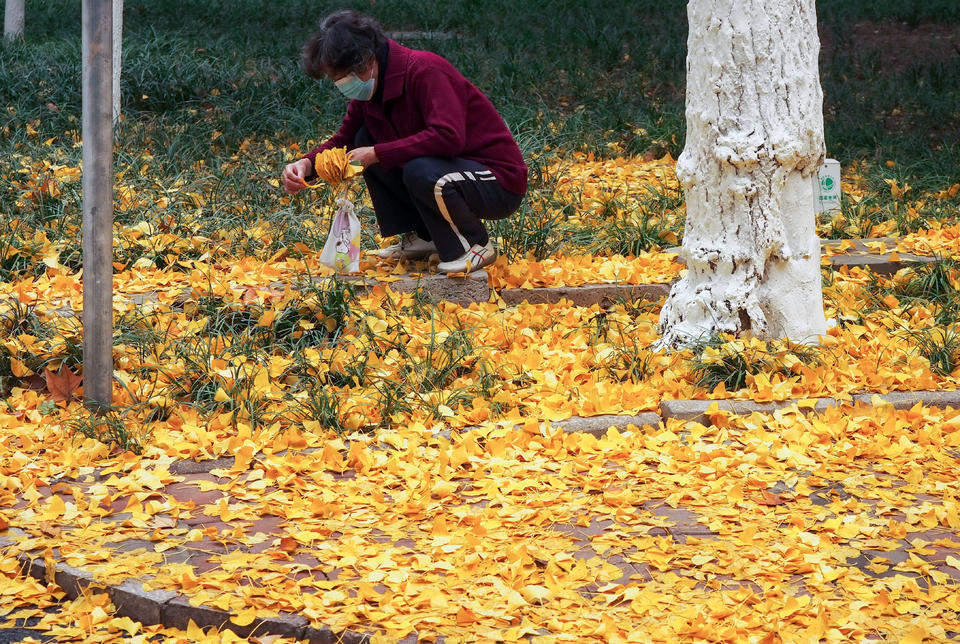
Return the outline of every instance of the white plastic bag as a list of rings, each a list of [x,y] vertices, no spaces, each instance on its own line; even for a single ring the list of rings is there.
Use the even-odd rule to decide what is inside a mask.
[[[335,269],[339,273],[353,273],[359,271],[361,232],[360,222],[354,211],[354,205],[350,200],[342,198],[338,200],[338,209],[334,217],[328,237],[320,253],[320,263]]]

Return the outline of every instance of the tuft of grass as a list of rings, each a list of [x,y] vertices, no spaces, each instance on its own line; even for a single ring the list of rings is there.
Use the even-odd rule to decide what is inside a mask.
[[[492,222],[489,228],[491,237],[496,240],[497,249],[510,260],[527,257],[542,260],[564,251],[588,246],[592,235],[589,231],[569,223],[577,208],[574,202],[560,202],[560,197],[533,194],[526,199],[517,212],[505,219]]]
[[[957,290],[954,285],[957,279],[957,262],[953,259],[936,256],[933,262],[912,262],[909,267],[910,275],[908,279],[898,290],[904,296],[934,301],[944,301],[956,296]]]
[[[290,410],[290,415],[297,421],[318,421],[323,428],[334,430],[341,435],[346,429],[342,423],[342,399],[339,393],[332,388],[324,386],[314,380],[310,385],[305,387],[301,395],[294,397]]]
[[[912,333],[917,350],[928,360],[931,370],[940,375],[946,377],[950,376],[960,363],[960,337],[955,330],[949,327],[938,326]]]
[[[786,377],[794,376],[800,365],[812,366],[819,362],[817,348],[785,341],[765,343],[754,338],[743,340],[716,335],[694,348],[694,357],[690,366],[697,385],[712,391],[721,385],[728,391],[740,390],[747,385],[748,377],[762,372],[771,374],[778,373]]]
[[[372,402],[378,410],[382,425],[386,425],[398,414],[419,411],[436,420],[443,420],[457,405],[470,406],[475,398],[495,396],[495,372],[481,359],[468,328],[435,329],[432,321],[426,344],[413,344],[405,333],[392,329],[377,333],[367,327],[365,333],[370,353],[375,356],[374,364],[367,367],[364,379],[371,390],[370,395]],[[386,358],[395,360],[401,367],[399,376],[382,374],[375,366],[376,361]]]
[[[334,277],[317,282],[311,281],[306,283],[299,296],[284,307],[276,316],[273,323],[272,330],[275,342],[286,348],[320,345],[334,343],[338,340],[351,322],[357,318],[360,310],[356,288],[348,282]]]
[[[638,383],[646,379],[654,372],[656,365],[656,354],[649,346],[640,344],[630,339],[624,339],[620,342],[606,347],[598,352],[598,362],[609,377],[622,382],[627,381]]]
[[[112,409],[104,410],[88,410],[82,415],[71,420],[67,426],[71,432],[97,440],[107,445],[140,455],[143,449],[141,438],[129,430],[126,423],[116,410]]]
[[[48,327],[40,318],[36,312],[36,307],[22,302],[16,298],[11,297],[0,303],[0,329],[3,337],[14,337],[21,334],[27,334],[37,337],[45,337],[48,333]]]
[[[684,219],[680,210],[683,204],[683,196],[680,190],[663,190],[650,186],[646,186],[643,194],[628,203],[617,199],[609,200],[601,204],[601,216],[607,213],[603,236],[598,247],[609,252],[629,256],[678,244],[683,231]]]

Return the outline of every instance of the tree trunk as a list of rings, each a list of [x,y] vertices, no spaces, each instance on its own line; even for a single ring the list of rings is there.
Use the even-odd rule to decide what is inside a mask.
[[[660,315],[661,345],[671,347],[687,346],[716,332],[737,333],[748,330],[762,338],[788,337],[796,341],[813,342],[827,330],[823,311],[819,241],[815,231],[814,202],[811,177],[824,160],[822,97],[818,71],[819,46],[814,0],[690,0],[686,100],[687,139],[676,169],[687,198],[687,222],[681,251],[688,273],[674,285]]]
[[[120,88],[121,66],[123,18],[123,0],[113,0],[113,82],[112,86],[113,96],[113,121],[116,123],[121,113],[121,92]]]
[[[6,0],[5,4],[4,23],[4,35],[8,41],[23,37],[24,32],[25,14],[25,0]]]

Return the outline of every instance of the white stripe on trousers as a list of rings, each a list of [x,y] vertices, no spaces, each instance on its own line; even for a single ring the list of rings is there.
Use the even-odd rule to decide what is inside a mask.
[[[461,172],[452,172],[440,177],[435,184],[434,191],[435,198],[440,212],[462,244],[465,252],[469,252],[471,245],[469,242],[460,232],[450,215],[442,195],[442,190],[444,186],[452,181],[462,181],[467,178]],[[467,175],[473,178],[472,173],[466,172]]]

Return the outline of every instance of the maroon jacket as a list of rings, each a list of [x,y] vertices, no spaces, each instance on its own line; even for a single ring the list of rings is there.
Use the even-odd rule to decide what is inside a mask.
[[[351,101],[338,132],[306,156],[313,163],[316,155],[327,148],[338,147],[355,148],[354,139],[359,129],[365,125],[376,143],[375,152],[383,169],[402,166],[412,159],[425,156],[458,157],[479,162],[491,170],[506,190],[516,194],[525,194],[527,187],[527,169],[519,148],[502,118],[485,95],[457,71],[450,62],[433,53],[409,49],[389,40],[386,70],[380,69],[380,87],[371,101]]]

